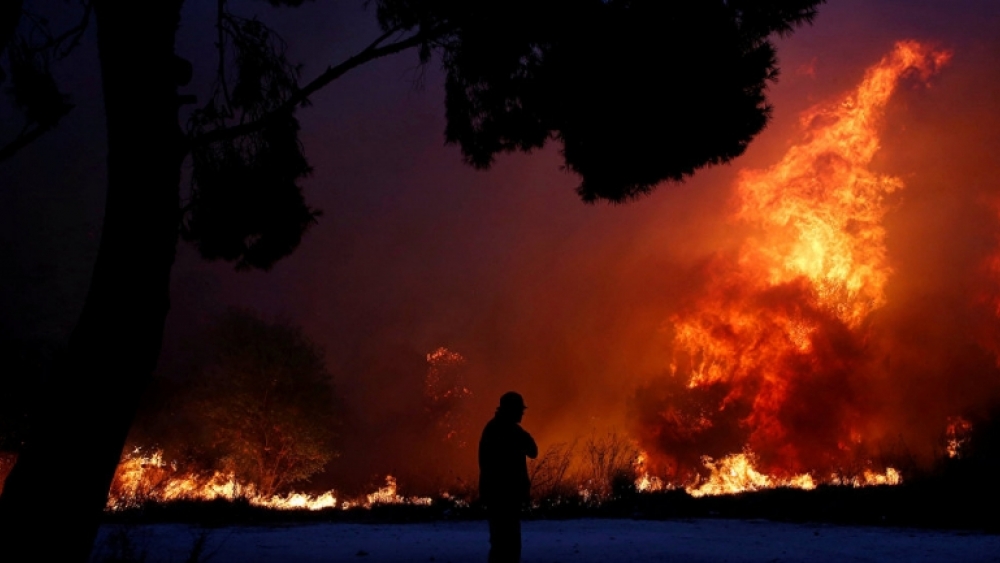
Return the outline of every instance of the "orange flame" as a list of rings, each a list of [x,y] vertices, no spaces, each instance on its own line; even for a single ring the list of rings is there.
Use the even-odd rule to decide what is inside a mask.
[[[671,435],[695,444],[725,417],[739,416],[745,442],[728,446],[760,452],[764,473],[760,473],[739,453],[704,463],[710,474],[735,472],[739,483],[719,486],[726,490],[791,483],[798,475],[825,470],[865,438],[863,421],[853,401],[834,399],[852,393],[847,379],[865,368],[867,328],[873,313],[886,303],[885,286],[893,271],[887,258],[883,221],[891,194],[905,187],[901,179],[871,170],[870,164],[879,148],[879,128],[887,103],[903,77],[916,76],[926,81],[951,55],[913,41],[904,41],[866,72],[860,85],[837,102],[812,108],[801,116],[802,135],[778,163],[764,170],[742,170],[737,181],[735,220],[753,232],[735,256],[717,258],[710,268],[710,280],[703,294],[673,318],[675,359],[671,367],[675,377],[686,377],[688,390],[723,388],[722,397],[713,408],[683,415],[672,405],[662,410],[658,424],[671,430],[653,432],[655,436]],[[669,458],[672,444],[661,444],[659,449]]]

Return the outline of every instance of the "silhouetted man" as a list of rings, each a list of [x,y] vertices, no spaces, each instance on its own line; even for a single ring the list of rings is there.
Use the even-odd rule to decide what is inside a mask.
[[[485,425],[479,445],[480,496],[486,508],[490,533],[489,563],[520,562],[521,544],[520,513],[523,505],[529,501],[530,487],[526,457],[536,458],[539,452],[532,436],[520,426],[526,406],[521,395],[515,392],[508,392],[502,396],[494,417]]]

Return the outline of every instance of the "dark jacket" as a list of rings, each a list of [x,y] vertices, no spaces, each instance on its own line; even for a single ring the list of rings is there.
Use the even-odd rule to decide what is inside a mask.
[[[499,413],[485,425],[479,445],[480,497],[488,505],[492,502],[509,502],[519,504],[528,500],[530,492],[530,482],[527,468],[526,457],[536,458],[538,453],[537,446],[533,438],[515,421]]]

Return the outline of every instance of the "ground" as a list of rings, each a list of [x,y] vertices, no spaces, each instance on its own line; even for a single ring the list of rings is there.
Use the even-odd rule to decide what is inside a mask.
[[[663,521],[582,519],[526,521],[523,526],[524,544],[523,563],[590,562],[756,563],[931,562],[1000,562],[1000,535],[966,532],[877,527],[857,527],[820,524],[795,524],[753,520],[700,519]],[[95,551],[106,560],[111,551],[124,547],[151,563],[180,563],[188,560],[197,537],[205,536],[205,551],[198,560],[214,563],[411,562],[459,563],[485,561],[488,543],[485,521],[446,521],[414,524],[355,524],[335,523],[256,527],[202,528],[174,523],[123,528],[119,525],[104,525]]]

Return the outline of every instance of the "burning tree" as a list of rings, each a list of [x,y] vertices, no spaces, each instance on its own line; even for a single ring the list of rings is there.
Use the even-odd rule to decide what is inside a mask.
[[[464,382],[463,371],[466,361],[462,355],[442,347],[427,355],[428,370],[425,378],[424,393],[424,410],[441,432],[443,441],[460,449],[466,447],[468,440],[468,414],[465,409],[467,401],[471,398],[473,393]]]

